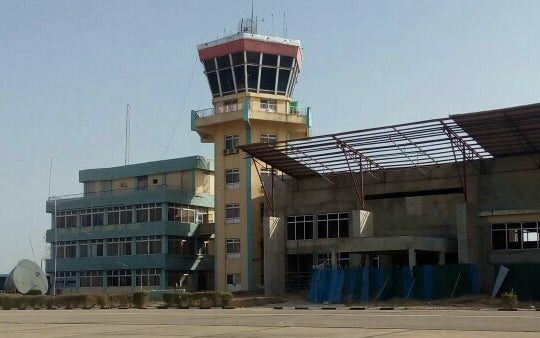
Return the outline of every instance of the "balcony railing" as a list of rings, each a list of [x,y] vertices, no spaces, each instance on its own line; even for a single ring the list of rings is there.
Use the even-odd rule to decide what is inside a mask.
[[[281,106],[271,103],[266,103],[247,103],[250,105],[249,110],[254,111],[269,113],[286,114],[300,116],[304,116],[304,117],[308,115],[309,107],[305,107]],[[240,111],[243,109],[241,104],[231,104],[229,105],[221,106],[217,109],[213,108],[209,108],[198,110],[194,112],[196,118],[201,119],[211,117],[216,115],[223,114]]]
[[[49,202],[53,202],[56,200],[58,201],[70,199],[74,199],[88,197],[108,195],[127,194],[138,191],[149,191],[164,190],[189,191],[179,186],[162,184],[160,185],[155,185],[143,187],[122,188],[82,193],[56,196],[50,196],[48,199]]]

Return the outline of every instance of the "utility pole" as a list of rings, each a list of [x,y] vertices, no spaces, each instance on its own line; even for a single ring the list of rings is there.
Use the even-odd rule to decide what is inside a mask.
[[[129,153],[130,133],[130,104],[127,104],[126,112],[125,131],[125,158],[124,165],[125,165],[129,164]]]

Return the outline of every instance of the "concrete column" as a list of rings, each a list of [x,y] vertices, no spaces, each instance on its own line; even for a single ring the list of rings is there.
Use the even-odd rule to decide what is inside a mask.
[[[137,281],[136,271],[137,270],[131,269],[131,283],[133,291],[138,289],[136,281]]]
[[[416,260],[416,253],[414,248],[409,248],[408,251],[408,256],[409,268],[412,270],[413,267],[417,265]]]
[[[104,207],[106,208],[103,208],[103,225],[108,225],[108,218],[107,214],[108,212],[108,208]]]
[[[264,250],[264,258],[263,263],[265,280],[264,282],[265,296],[273,296],[281,294],[285,291],[285,258],[286,226],[283,218],[277,217],[264,217],[263,222]]]
[[[467,207],[466,203],[461,203],[456,206],[457,229],[458,253],[458,263],[469,263],[468,242],[468,237],[467,214]]]
[[[136,237],[131,237],[131,255],[136,255]]]
[[[78,293],[79,291],[80,293],[80,272],[76,272],[76,287],[75,287]]]
[[[445,265],[445,253],[444,251],[440,251],[438,254],[438,265]]]
[[[80,211],[77,211],[76,216],[76,227],[81,227],[81,216]]]
[[[164,202],[162,204],[162,209],[161,207],[162,212],[162,216],[161,217],[162,221],[167,221],[168,219],[168,203]]]
[[[133,205],[131,210],[132,212],[132,223],[137,223],[137,217],[136,217],[137,215],[135,205]]]
[[[160,288],[162,289],[166,289],[167,287],[167,273],[165,269],[163,268],[161,271],[160,284]]]
[[[332,269],[337,269],[337,254],[335,250],[333,249],[332,248],[331,255],[331,265]]]
[[[166,255],[168,252],[168,237],[167,235],[163,235],[162,238],[162,245],[161,243],[162,254]]]
[[[76,258],[80,258],[80,241],[76,241]]]
[[[107,293],[107,271],[102,271],[102,287],[103,293]]]

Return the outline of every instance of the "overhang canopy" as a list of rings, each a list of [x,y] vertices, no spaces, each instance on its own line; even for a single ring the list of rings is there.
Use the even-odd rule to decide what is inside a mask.
[[[529,105],[483,112],[455,115],[445,118],[317,136],[308,138],[277,142],[272,144],[262,143],[244,145],[239,147],[250,156],[291,176],[298,178],[315,175],[328,175],[361,171],[373,172],[410,167],[419,167],[436,165],[468,160],[534,153],[538,152],[540,139],[540,104]]]

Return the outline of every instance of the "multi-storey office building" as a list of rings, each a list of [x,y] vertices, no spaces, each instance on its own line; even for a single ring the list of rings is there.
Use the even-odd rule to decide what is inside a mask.
[[[214,289],[213,231],[214,183],[213,161],[199,156],[188,157],[106,168],[83,170],[79,171],[79,180],[84,186],[84,194],[50,197],[46,204],[46,210],[52,216],[51,229],[47,230],[46,239],[51,245],[51,257],[46,263],[46,272],[55,277],[56,289],[62,292],[107,293],[126,292],[143,289],[162,289],[180,287],[192,290]]]
[[[292,93],[303,61],[299,41],[258,34],[249,20],[251,27],[242,26],[241,32],[224,38],[198,45],[199,57],[203,64],[212,95],[213,108],[192,112],[192,129],[198,132],[202,142],[214,143],[216,170],[215,186],[216,202],[216,252],[216,289],[230,291],[253,290],[262,285],[264,280],[262,265],[263,252],[262,233],[263,197],[261,177],[270,173],[262,166],[245,157],[237,150],[238,145],[262,142],[270,143],[309,136],[310,110],[299,108],[298,102],[292,101]]]

